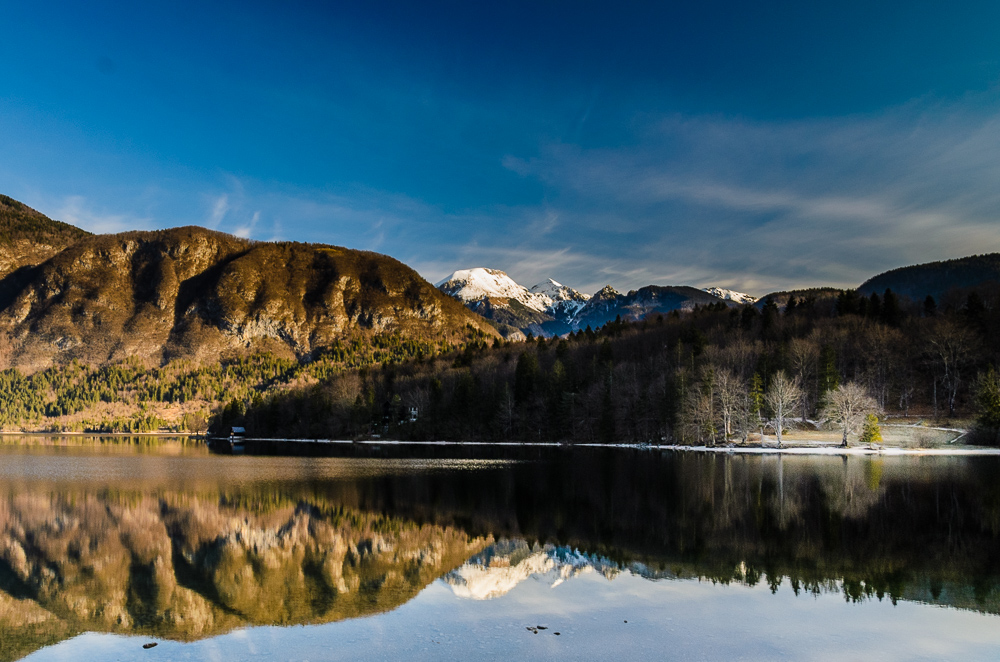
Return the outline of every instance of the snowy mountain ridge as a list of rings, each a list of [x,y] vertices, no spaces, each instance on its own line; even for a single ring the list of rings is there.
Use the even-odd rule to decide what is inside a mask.
[[[550,278],[544,282],[537,284],[530,288],[529,292],[547,297],[551,302],[546,310],[557,319],[570,322],[586,304],[591,297]]]
[[[741,304],[754,304],[758,299],[748,294],[719,287],[709,287],[701,289],[703,291],[724,300],[731,301]]]
[[[552,279],[537,284],[529,289],[517,283],[503,271],[480,267],[456,271],[435,285],[438,289],[468,304],[487,299],[509,299],[519,302],[529,309],[541,313],[546,313],[557,319],[570,319],[580,310],[590,297]]]
[[[755,302],[754,298],[742,293],[715,287],[700,290],[685,286],[649,286],[622,294],[609,284],[590,297],[551,278],[528,289],[500,270],[479,267],[456,271],[436,284],[439,290],[463,302],[467,307],[490,320],[507,339],[523,339],[526,334],[544,337],[561,336],[587,327],[596,328],[616,319],[641,320],[653,314],[664,314],[676,310],[689,310],[698,305],[714,304],[724,301],[733,306]]]
[[[436,285],[439,290],[462,301],[467,304],[485,299],[511,299],[519,302],[529,309],[538,312],[543,312],[552,304],[552,299],[547,295],[532,292],[512,279],[504,271],[478,267],[454,272]]]

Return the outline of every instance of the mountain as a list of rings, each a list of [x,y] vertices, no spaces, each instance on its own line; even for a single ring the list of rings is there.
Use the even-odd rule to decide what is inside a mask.
[[[868,295],[875,293],[882,295],[887,288],[897,294],[921,303],[930,294],[940,303],[949,293],[986,287],[997,288],[1000,284],[1000,252],[898,268],[882,273],[864,282],[858,289],[861,294]]]
[[[558,320],[568,322],[574,317],[590,298],[589,296],[581,293],[550,278],[530,288],[530,292],[547,298],[549,302],[546,310]]]
[[[513,300],[536,312],[544,312],[551,301],[543,295],[533,293],[513,280],[503,271],[484,268],[457,270],[448,277],[436,284],[437,288],[446,294],[466,303],[478,301],[485,298]]]
[[[794,296],[798,302],[802,302],[811,300],[817,305],[826,307],[833,306],[838,296],[842,294],[845,290],[834,288],[807,288],[801,289],[772,292],[756,300],[755,307],[761,309],[769,299],[773,301],[781,311],[785,309],[790,298]]]
[[[39,212],[16,200],[4,195],[0,195],[0,279],[20,268],[39,264],[82,238],[89,236],[87,232],[71,225],[50,219]]]
[[[488,323],[433,287],[410,268],[387,256],[333,246],[288,242],[255,242],[196,227],[94,236],[37,221],[52,237],[49,247],[73,236],[80,238],[42,262],[19,267],[0,281],[0,367],[16,366],[31,371],[76,360],[91,364],[112,362],[135,356],[156,363],[175,358],[207,360],[266,349],[282,356],[308,358],[339,341],[381,335],[438,342],[458,340],[473,334],[498,335]]]
[[[714,295],[692,287],[680,286],[648,286],[622,295],[609,285],[594,295],[580,310],[572,321],[575,328],[591,327],[596,328],[620,316],[624,320],[640,320],[655,314],[664,314],[677,310],[690,310],[696,305],[705,305],[718,303],[722,300]]]
[[[437,284],[439,290],[465,303],[467,307],[492,321],[506,337],[512,339],[523,333],[549,337],[564,334],[589,326],[596,328],[620,316],[624,319],[637,320],[654,313],[663,313],[722,301],[718,296],[690,287],[670,287],[650,286],[623,295],[609,285],[590,297],[551,279],[538,284],[529,289],[518,284],[504,272],[492,269],[474,268],[455,272]]]
[[[493,322],[507,339],[521,339],[525,333],[547,336],[558,335],[572,330],[570,320],[589,298],[575,290],[550,279],[529,289],[517,283],[503,271],[485,268],[473,268],[454,272],[437,284],[438,289],[448,295],[463,302],[467,307]]]
[[[727,289],[716,287],[702,288],[701,290],[723,300],[730,301],[743,305],[752,305],[758,300],[751,295]]]

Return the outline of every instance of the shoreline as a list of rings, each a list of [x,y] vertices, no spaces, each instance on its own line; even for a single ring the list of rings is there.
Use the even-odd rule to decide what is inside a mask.
[[[460,446],[483,447],[553,447],[615,448],[637,450],[704,453],[748,454],[756,455],[774,454],[836,456],[886,455],[893,456],[1000,456],[1000,448],[977,447],[967,448],[918,448],[884,447],[876,449],[860,446],[849,447],[833,446],[749,446],[695,446],[672,444],[615,444],[587,443],[577,444],[553,442],[485,442],[384,440],[378,439],[359,440],[254,438],[246,438],[243,442],[383,446]]]
[[[592,443],[532,442],[509,441],[505,442],[461,441],[416,441],[384,439],[351,440],[347,439],[267,438],[247,437],[241,440],[241,446],[247,442],[282,443],[301,445],[422,446],[511,447],[562,448],[614,448],[632,450],[701,453],[760,455],[870,456],[1000,456],[1000,448],[982,447],[952,447],[908,448],[892,446],[873,448],[861,446],[843,447],[839,445],[785,445],[779,449],[776,445],[720,446],[669,444]],[[61,437],[85,438],[114,437],[182,437],[203,439],[207,445],[214,441],[227,441],[228,437],[214,437],[193,433],[158,432],[154,433],[18,432],[0,431],[0,437],[27,436],[56,438]]]
[[[183,432],[168,432],[164,431],[144,432],[92,432],[70,431],[61,432],[39,431],[14,431],[0,430],[0,436],[6,435],[23,436],[27,435],[56,437],[54,436],[89,436],[93,437],[102,436],[174,436],[197,437],[203,436],[207,438],[207,433]]]

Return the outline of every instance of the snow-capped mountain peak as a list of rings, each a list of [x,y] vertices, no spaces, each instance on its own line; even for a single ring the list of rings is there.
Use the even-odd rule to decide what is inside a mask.
[[[751,295],[723,288],[715,287],[703,288],[703,291],[724,300],[733,301],[740,304],[752,304],[758,300]]]
[[[564,301],[585,301],[591,297],[549,278],[545,281],[537,284],[530,288],[530,292],[541,295],[548,296],[553,302]]]
[[[466,303],[488,298],[501,298],[517,300],[527,308],[540,312],[545,311],[551,303],[551,299],[547,296],[530,292],[527,288],[517,283],[504,272],[499,270],[478,267],[456,271],[435,285],[439,290]]]

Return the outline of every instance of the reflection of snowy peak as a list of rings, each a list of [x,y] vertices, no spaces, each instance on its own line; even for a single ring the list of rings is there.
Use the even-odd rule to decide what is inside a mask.
[[[709,287],[702,290],[721,299],[735,302],[741,304],[752,304],[756,302],[756,298],[744,293],[717,287]]]
[[[586,573],[597,571],[610,580],[619,574],[621,568],[606,559],[586,555],[566,547],[557,547],[552,545],[530,546],[523,540],[499,542],[470,559],[459,568],[444,576],[443,580],[450,585],[456,596],[476,600],[492,599],[505,595],[522,582],[533,577],[548,583],[554,588],[567,579]]]
[[[503,271],[484,268],[475,268],[456,271],[436,285],[439,290],[466,303],[487,299],[509,299],[519,302],[527,308],[539,312],[544,312],[552,300],[547,296],[533,293],[513,280]]]

